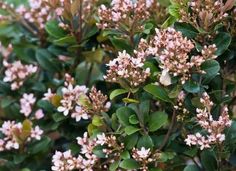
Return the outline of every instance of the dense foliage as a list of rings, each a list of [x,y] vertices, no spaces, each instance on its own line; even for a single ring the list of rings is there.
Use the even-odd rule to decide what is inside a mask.
[[[236,0],[79,0],[0,0],[0,142],[0,171],[69,171],[73,170],[90,171],[108,170],[179,171],[231,171],[236,170],[236,41]]]

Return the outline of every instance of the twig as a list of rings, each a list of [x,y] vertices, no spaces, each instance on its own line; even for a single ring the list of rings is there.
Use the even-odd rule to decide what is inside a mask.
[[[158,150],[160,151],[164,148],[167,143],[171,133],[173,129],[176,122],[176,113],[175,109],[174,109],[172,117],[171,123],[169,127],[168,131],[165,137],[164,138],[164,139],[161,145]]]

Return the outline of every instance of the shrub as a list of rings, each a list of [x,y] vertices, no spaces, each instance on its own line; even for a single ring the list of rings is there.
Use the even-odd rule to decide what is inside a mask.
[[[8,0],[0,2],[0,66],[0,122],[0,171],[42,171],[46,170],[61,171],[81,170],[85,171],[100,170],[127,170],[160,171],[174,170],[195,171],[205,170],[210,171],[236,170],[236,144],[235,99],[236,85],[235,61],[236,11],[234,0],[217,1],[211,0],[173,0],[169,1],[157,0],[70,0],[31,0],[25,1]]]

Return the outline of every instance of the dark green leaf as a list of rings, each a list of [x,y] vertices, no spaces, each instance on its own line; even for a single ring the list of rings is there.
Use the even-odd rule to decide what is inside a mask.
[[[221,32],[215,37],[215,38],[213,42],[216,46],[217,48],[216,55],[219,56],[222,54],[223,54],[223,52],[227,50],[231,42],[231,38],[232,39],[229,33]]]
[[[31,145],[28,149],[31,154],[35,154],[39,152],[47,150],[49,147],[50,149],[50,145],[51,141],[50,138],[46,137],[43,138],[39,141],[34,144]]]
[[[211,171],[216,170],[217,166],[217,164],[215,156],[213,152],[205,150],[206,151],[202,151],[201,156],[201,162],[203,166],[206,171]]]
[[[182,23],[176,22],[174,26],[176,30],[182,32],[183,35],[191,39],[196,37],[198,33],[198,31],[191,25],[187,23]]]
[[[138,169],[140,166],[138,162],[133,159],[127,159],[125,160],[124,160],[121,162],[119,166],[124,169],[130,170],[131,169]]]
[[[52,56],[47,50],[43,49],[38,49],[36,52],[36,58],[39,64],[42,68],[51,72],[61,71],[60,70],[60,69],[53,59]]]
[[[130,155],[128,151],[123,151],[121,154],[121,158],[124,159],[129,159],[130,157]]]
[[[128,107],[122,107],[120,108],[116,111],[116,113],[117,117],[122,125],[127,126],[131,125],[130,124],[129,121],[129,117],[134,114],[136,113],[130,108]]]
[[[152,113],[150,116],[150,118],[148,123],[148,127],[150,132],[153,132],[157,130],[167,123],[168,121],[168,117],[166,113],[162,112],[154,112],[156,113]]]
[[[119,162],[121,161],[114,161],[114,162],[110,164],[109,169],[109,171],[116,171],[119,166]]]
[[[220,67],[219,63],[215,60],[209,60],[205,62],[201,65],[201,69],[207,73],[203,74],[204,80],[204,81],[202,82],[207,83],[210,81],[216,76],[220,69]]]
[[[124,39],[116,37],[111,37],[113,38],[110,38],[112,44],[116,49],[121,51],[125,50],[129,53],[132,53],[132,48],[127,40],[128,39]]]
[[[129,150],[133,148],[136,144],[138,140],[138,133],[136,133],[125,137],[124,141],[125,145],[125,148]]]
[[[139,123],[138,119],[136,115],[132,115],[129,117],[129,121],[131,124],[135,124],[134,125]]]
[[[130,135],[140,130],[141,129],[133,126],[128,126],[126,127],[125,128],[125,133],[128,135]]]
[[[191,80],[188,80],[183,86],[184,90],[185,90],[190,93],[198,93],[200,90],[200,86],[195,82]]]
[[[171,101],[165,89],[159,86],[151,84],[149,84],[145,86],[144,89],[146,91],[151,94],[155,97],[163,101],[167,102],[171,102]]]
[[[57,25],[59,24],[56,20],[52,20],[48,22],[47,23],[45,27],[46,30],[49,35],[54,37],[55,38],[60,38],[65,36],[66,34],[64,30]]]
[[[140,149],[143,147],[147,149],[150,148],[151,150],[154,146],[153,142],[150,136],[149,135],[145,135],[141,137],[138,141],[137,147]]]

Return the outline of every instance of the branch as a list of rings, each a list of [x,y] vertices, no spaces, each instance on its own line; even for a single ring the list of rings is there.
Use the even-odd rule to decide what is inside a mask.
[[[174,126],[176,122],[176,113],[175,109],[174,109],[172,117],[171,123],[168,130],[167,134],[166,134],[162,143],[158,150],[160,151],[164,148],[167,143],[172,131],[173,131]]]

